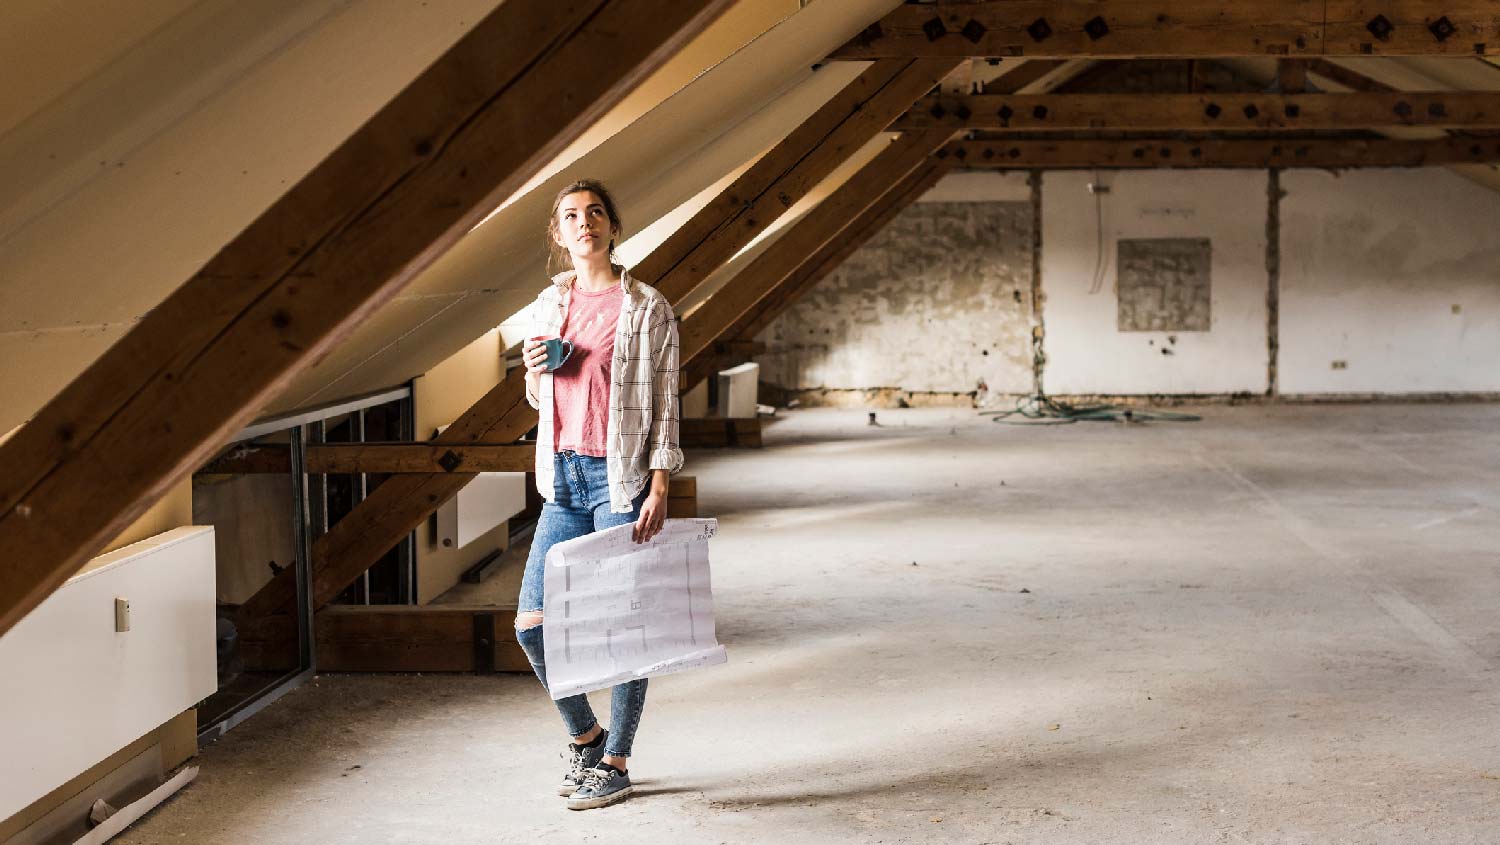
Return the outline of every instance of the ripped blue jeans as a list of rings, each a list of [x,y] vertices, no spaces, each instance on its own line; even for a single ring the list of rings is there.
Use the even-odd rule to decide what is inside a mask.
[[[635,522],[649,489],[642,489],[629,513],[611,513],[606,459],[565,451],[554,454],[554,499],[544,504],[533,539],[523,577],[518,604],[518,615],[544,609],[544,565],[547,552],[555,544],[597,531]],[[611,728],[604,751],[608,756],[629,757],[644,705],[647,681],[642,679],[617,685],[612,689]],[[586,695],[579,694],[554,701],[570,736],[584,735],[598,724]],[[543,687],[547,687],[543,625],[517,630],[517,638]]]

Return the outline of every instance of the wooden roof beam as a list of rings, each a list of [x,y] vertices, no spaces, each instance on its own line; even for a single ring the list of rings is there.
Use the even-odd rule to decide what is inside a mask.
[[[735,254],[817,184],[958,66],[958,59],[919,60],[899,59],[874,63],[760,159],[632,270],[632,275],[657,287],[676,306],[708,275]],[[474,477],[466,472],[390,477],[315,542],[312,549],[314,608],[322,607]],[[525,401],[524,372],[518,367],[449,426],[435,442],[448,444],[512,442],[536,424],[537,414]],[[241,619],[259,618],[288,609],[296,602],[291,571],[284,571],[242,605]]]
[[[720,344],[753,343],[755,337],[798,299],[835,269],[899,214],[935,185],[949,170],[948,164],[934,159],[912,171],[820,248],[800,261],[794,270],[783,277],[720,334]],[[723,355],[701,354],[683,368],[681,392],[689,391],[728,360]]]
[[[374,473],[378,474],[476,472],[529,472],[535,468],[535,448],[527,445],[507,444],[478,444],[392,443],[370,442],[319,444],[306,446],[304,464],[307,474],[341,474]],[[286,473],[291,471],[290,450],[286,445],[256,445],[239,446],[199,470],[207,474]]]
[[[1474,91],[1321,93],[1317,94],[1084,94],[933,96],[922,99],[894,125],[900,129],[985,129],[1011,132],[1077,130],[1165,131],[1339,130],[1414,127],[1487,130],[1500,128],[1500,92]]]
[[[1051,141],[1015,139],[953,142],[937,153],[938,159],[974,169],[1300,168],[1341,169],[1367,167],[1413,167],[1500,162],[1500,139],[1450,138],[1427,140],[1359,139],[1270,139],[1242,140],[1079,140]]]
[[[0,634],[4,633],[175,484],[207,460],[284,386],[377,309],[730,5],[730,0],[594,0],[566,5],[542,0],[506,0],[468,33],[38,413],[0,449]]]
[[[634,275],[653,284],[674,304],[681,301],[714,270],[732,258],[742,247],[849,157],[967,60],[953,59],[879,60],[763,157],[634,268]]]
[[[1288,56],[1480,56],[1500,54],[1500,19],[1491,0],[1451,0],[1441,3],[1418,3],[1402,0],[1113,0],[984,0],[939,4],[903,4],[831,54],[834,59],[866,59],[902,57],[1193,58]]]
[[[684,367],[701,355],[711,352],[716,341],[742,316],[794,271],[810,255],[816,252],[903,180],[905,176],[925,163],[950,139],[952,133],[943,131],[904,132],[795,224],[744,270],[681,322],[679,349]]]

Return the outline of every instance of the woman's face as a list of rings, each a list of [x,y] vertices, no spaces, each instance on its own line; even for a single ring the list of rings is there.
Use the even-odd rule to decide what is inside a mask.
[[[566,250],[576,259],[586,259],[599,253],[607,253],[611,239],[616,233],[611,225],[606,209],[598,196],[591,191],[580,191],[564,196],[558,208],[557,230],[554,236],[557,243]]]

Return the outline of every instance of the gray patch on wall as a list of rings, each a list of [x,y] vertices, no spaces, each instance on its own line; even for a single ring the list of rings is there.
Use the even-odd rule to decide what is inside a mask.
[[[768,352],[760,356],[763,380],[792,390],[896,388],[909,391],[970,392],[983,380],[991,392],[1026,392],[1031,385],[1030,310],[1032,208],[1029,202],[945,202],[916,204],[907,209],[767,328],[759,339],[768,344]]]
[[[1168,238],[1164,239],[1122,239],[1118,241],[1118,301],[1117,326],[1119,331],[1209,331],[1211,327],[1211,243],[1207,238]]]

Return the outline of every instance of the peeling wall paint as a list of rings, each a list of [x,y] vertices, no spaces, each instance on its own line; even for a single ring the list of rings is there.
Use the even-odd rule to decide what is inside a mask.
[[[1426,393],[1500,390],[1500,245],[1495,238],[1495,221],[1500,218],[1500,195],[1441,168],[1414,170],[1361,170],[1335,175],[1319,171],[1289,170],[1280,175],[1286,196],[1281,205],[1281,269],[1280,388],[1286,394]]]
[[[1044,388],[1052,395],[1084,396],[1265,394],[1275,371],[1280,395],[1373,398],[1385,395],[1485,398],[1500,389],[1500,247],[1494,243],[1493,221],[1500,218],[1500,195],[1446,170],[1282,171],[1274,182],[1265,171],[1103,172],[1103,270],[1093,294],[1099,239],[1089,173],[1053,172],[1043,175],[1041,271],[1046,362]],[[1030,211],[1025,202],[922,202],[903,214],[762,335],[770,353],[759,357],[766,381],[798,391],[806,404],[935,403],[973,390],[981,377],[993,393],[1029,393]],[[1205,239],[1211,242],[1208,330],[1121,331],[1118,293],[1120,241],[1134,239]],[[955,196],[956,182],[943,198],[993,199],[990,188]],[[1270,192],[1286,191],[1271,226]]]
[[[1117,324],[1119,331],[1209,331],[1211,322],[1211,241],[1206,238],[1152,238],[1148,239],[1120,239],[1117,244],[1118,289]]]
[[[907,209],[761,334],[769,351],[758,357],[764,380],[793,390],[898,387],[906,391],[967,393],[983,381],[990,392],[1026,393],[1031,387],[1030,310],[1032,209],[1029,202],[920,202]]]

